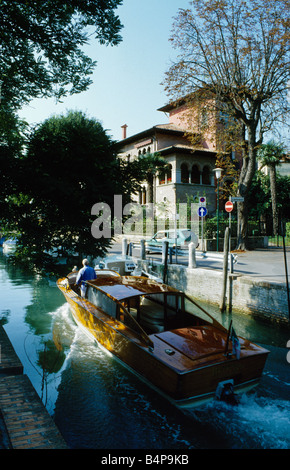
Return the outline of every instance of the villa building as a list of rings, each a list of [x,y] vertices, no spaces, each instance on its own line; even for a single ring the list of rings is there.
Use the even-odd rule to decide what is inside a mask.
[[[218,146],[215,132],[202,133],[202,138],[200,130],[203,124],[208,118],[206,106],[193,117],[189,118],[188,108],[183,99],[178,102],[159,108],[158,111],[165,113],[169,122],[165,124],[159,124],[127,138],[127,126],[123,125],[123,139],[117,145],[119,157],[131,161],[139,155],[157,152],[166,159],[169,165],[169,170],[160,174],[155,177],[153,192],[154,203],[163,203],[173,205],[191,200],[197,202],[199,197],[206,197],[207,212],[212,215],[216,209],[216,182],[214,172],[218,150]],[[148,194],[145,182],[138,198],[138,202],[142,204],[148,203]],[[195,141],[194,145],[188,136],[190,132]]]

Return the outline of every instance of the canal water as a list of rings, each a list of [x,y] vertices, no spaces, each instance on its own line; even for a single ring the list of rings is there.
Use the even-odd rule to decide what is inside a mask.
[[[232,317],[236,332],[269,349],[270,353],[260,384],[256,390],[243,395],[238,407],[219,402],[214,402],[186,412],[178,409],[145,384],[138,378],[84,335],[74,323],[69,308],[55,283],[36,275],[27,274],[21,269],[7,263],[7,258],[0,252],[0,320],[24,366],[24,370],[71,449],[176,449],[290,449],[290,378],[289,347],[290,331],[258,322],[247,316],[234,312],[231,317],[228,313],[222,315],[211,307],[210,311],[227,326]]]

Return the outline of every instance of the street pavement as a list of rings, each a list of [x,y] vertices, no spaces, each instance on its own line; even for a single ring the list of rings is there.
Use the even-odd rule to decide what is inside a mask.
[[[286,281],[286,275],[284,253],[282,248],[270,247],[269,248],[257,249],[249,251],[234,252],[237,256],[237,261],[234,265],[233,272],[236,273],[246,275],[256,279],[272,282],[285,283]],[[209,269],[216,269],[221,270],[223,269],[223,265],[222,261],[208,260],[203,260],[197,259],[197,266]],[[288,278],[289,278],[290,268],[290,250],[289,247],[286,251],[286,257]]]
[[[269,247],[242,252],[234,252],[237,256],[237,261],[234,265],[233,272],[236,273],[246,275],[257,280],[261,280],[267,282],[286,283],[286,274],[284,253],[282,247]],[[200,258],[197,251],[197,267],[206,269],[223,270],[222,252],[219,259],[210,258],[210,252],[207,253],[208,257],[204,259]],[[286,247],[286,256],[288,281],[289,283],[290,265],[290,247]],[[117,254],[121,253],[122,249],[120,242],[112,245],[110,252],[113,254]],[[187,257],[183,256],[177,256],[177,264],[187,265],[188,263]],[[156,253],[154,254],[147,255],[147,259],[161,261],[161,254]],[[140,251],[138,248],[134,248],[132,254],[138,258]],[[173,255],[173,263],[175,263],[175,255]],[[212,256],[216,256],[214,252]]]
[[[250,276],[253,278],[270,282],[286,283],[286,272],[284,252],[282,248],[274,247],[269,247],[262,249],[255,249],[255,250],[237,253],[237,262],[234,266],[234,272]],[[289,280],[290,268],[290,250],[289,246],[286,250],[287,273]]]

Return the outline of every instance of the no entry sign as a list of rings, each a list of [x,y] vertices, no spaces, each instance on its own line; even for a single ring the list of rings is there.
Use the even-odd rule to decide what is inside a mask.
[[[233,203],[231,201],[227,201],[225,205],[225,209],[227,212],[231,212],[233,209]]]

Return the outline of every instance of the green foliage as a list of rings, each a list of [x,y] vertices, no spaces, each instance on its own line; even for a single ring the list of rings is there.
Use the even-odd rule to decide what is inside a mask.
[[[272,221],[271,198],[270,180],[268,175],[261,172],[257,172],[253,180],[249,196],[249,215],[251,219],[260,220],[263,216],[267,221]],[[282,176],[278,174],[276,175],[277,195],[277,207],[279,216],[279,220],[289,220],[290,208],[290,202],[289,198],[290,190],[290,176]],[[267,231],[271,234],[271,226]]]
[[[16,180],[19,176],[18,169],[19,159],[24,145],[26,128],[25,123],[19,120],[13,112],[5,111],[0,105],[0,209],[2,230],[10,217],[9,207],[7,204],[8,201],[16,191]],[[21,195],[19,195],[19,200],[21,199]]]
[[[120,31],[122,26],[114,11],[122,2],[122,0],[111,0],[107,2],[100,0],[48,0],[44,1],[26,0],[1,0],[0,7],[0,41],[1,47],[0,62],[2,93],[2,106],[16,109],[33,98],[39,97],[54,96],[58,99],[66,95],[80,92],[86,89],[92,81],[88,75],[92,74],[95,63],[83,53],[83,47],[88,41],[90,35],[94,34],[100,43],[108,45],[118,44],[121,40]]]
[[[275,166],[279,165],[282,157],[285,152],[285,146],[281,143],[276,142],[272,140],[267,143],[260,146],[257,153],[257,157],[261,164],[261,167],[274,165]]]
[[[16,188],[7,198],[9,210],[8,226],[19,234],[19,257],[37,266],[51,269],[54,259],[50,254],[67,256],[76,253],[96,256],[101,255],[110,244],[110,239],[95,240],[91,233],[92,216],[91,209],[96,202],[103,202],[112,205],[114,194],[120,194],[121,188],[117,177],[119,169],[112,142],[98,121],[87,118],[80,112],[69,112],[66,116],[52,117],[33,131],[29,142],[26,156],[18,161]]]
[[[212,217],[211,219],[207,218],[205,222],[205,238],[216,238],[217,230],[217,217]],[[260,227],[258,221],[250,220],[248,223],[248,228],[249,236],[260,235]],[[229,217],[220,216],[219,221],[219,237],[223,237],[226,229],[229,225]],[[237,220],[231,219],[231,237],[237,237]]]

